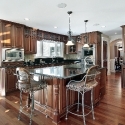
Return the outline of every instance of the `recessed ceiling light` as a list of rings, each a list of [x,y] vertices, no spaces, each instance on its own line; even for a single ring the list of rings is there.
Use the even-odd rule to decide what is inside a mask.
[[[67,5],[65,3],[61,3],[57,5],[59,8],[65,8]]]
[[[59,28],[56,26],[54,26],[54,28]]]
[[[24,20],[29,21],[29,18],[24,18]]]
[[[117,34],[116,32],[115,34]]]
[[[107,27],[103,25],[104,26],[100,26],[103,28]]]

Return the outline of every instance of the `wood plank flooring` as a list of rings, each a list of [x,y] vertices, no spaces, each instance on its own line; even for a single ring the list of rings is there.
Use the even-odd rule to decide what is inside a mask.
[[[92,119],[92,115],[90,113],[90,115],[86,117],[86,124],[89,125],[125,125],[125,89],[122,89],[121,86],[121,75],[120,73],[116,73],[108,76],[106,86],[106,93],[104,97],[101,101],[97,107],[95,107],[95,120]],[[18,92],[14,92],[5,97],[0,97],[0,125],[28,125],[29,123],[29,119],[27,116],[23,115],[22,114],[21,121],[18,121],[17,116],[18,116],[19,102],[19,94]],[[37,111],[35,111],[35,116],[33,117],[33,121],[32,125],[55,125],[50,118],[47,118],[42,114]],[[82,117],[77,117],[73,115],[70,114],[68,118],[70,119],[66,120],[63,117],[58,125],[83,125],[83,122]]]

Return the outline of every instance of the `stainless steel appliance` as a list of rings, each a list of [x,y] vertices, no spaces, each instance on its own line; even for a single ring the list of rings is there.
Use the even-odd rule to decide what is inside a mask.
[[[94,65],[95,63],[95,46],[93,45],[92,47],[86,48],[82,48],[81,55],[81,63],[84,64],[85,64],[86,60],[88,63],[89,65],[89,63],[92,64],[92,61]]]
[[[2,48],[2,61],[24,61],[24,49],[15,48],[11,49],[13,48]]]

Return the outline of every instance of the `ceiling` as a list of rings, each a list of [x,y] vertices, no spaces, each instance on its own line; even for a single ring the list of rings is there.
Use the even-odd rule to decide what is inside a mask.
[[[86,30],[88,32],[95,31],[99,31],[106,35],[110,36],[115,35],[116,32],[118,36],[119,35],[121,34],[122,30],[121,26],[125,24],[125,0],[119,0],[121,1],[115,0],[6,0],[0,0],[0,19],[8,20],[11,21],[19,23],[38,29],[52,32],[67,35],[67,33],[69,29],[69,16],[67,13],[68,11],[72,11],[71,18],[71,30],[73,33],[73,35],[78,35],[85,32],[85,23],[84,20],[88,20],[87,24],[86,25],[87,29]],[[67,7],[63,8],[59,8],[58,5],[62,3],[65,3]],[[29,21],[25,21],[24,18],[29,18],[30,20]],[[107,26],[103,29],[102,26]],[[54,26],[56,26],[59,28],[54,28]]]

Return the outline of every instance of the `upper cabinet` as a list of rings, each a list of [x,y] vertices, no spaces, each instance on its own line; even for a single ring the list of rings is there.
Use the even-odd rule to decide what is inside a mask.
[[[74,40],[74,45],[68,46],[65,45],[66,49],[66,54],[75,54],[79,52],[80,51],[81,51],[83,45],[81,41],[79,40],[80,36],[72,36],[73,42]]]
[[[37,50],[37,30],[29,27],[25,27],[24,30],[24,50],[25,54],[36,54]]]
[[[12,22],[0,20],[0,29],[1,37],[0,35],[1,39],[2,47],[18,48],[23,48],[23,44],[24,36],[23,38],[24,34],[24,26],[20,24],[17,24]]]
[[[66,43],[67,41],[67,36],[58,34],[45,31],[39,30],[37,32],[37,39],[40,40],[44,40],[42,39],[55,41]]]
[[[80,40],[82,44],[86,43],[85,38],[83,37],[87,36],[88,44],[96,44],[100,42],[101,42],[100,39],[101,32],[95,31],[94,32],[90,32],[81,34],[80,37],[81,40]],[[99,37],[99,38],[98,39],[98,37]]]
[[[14,32],[15,36],[14,41],[15,39],[13,47],[14,46],[18,48],[23,48],[24,46],[23,42],[24,44],[24,26],[22,25],[17,24],[15,25],[14,26]]]

